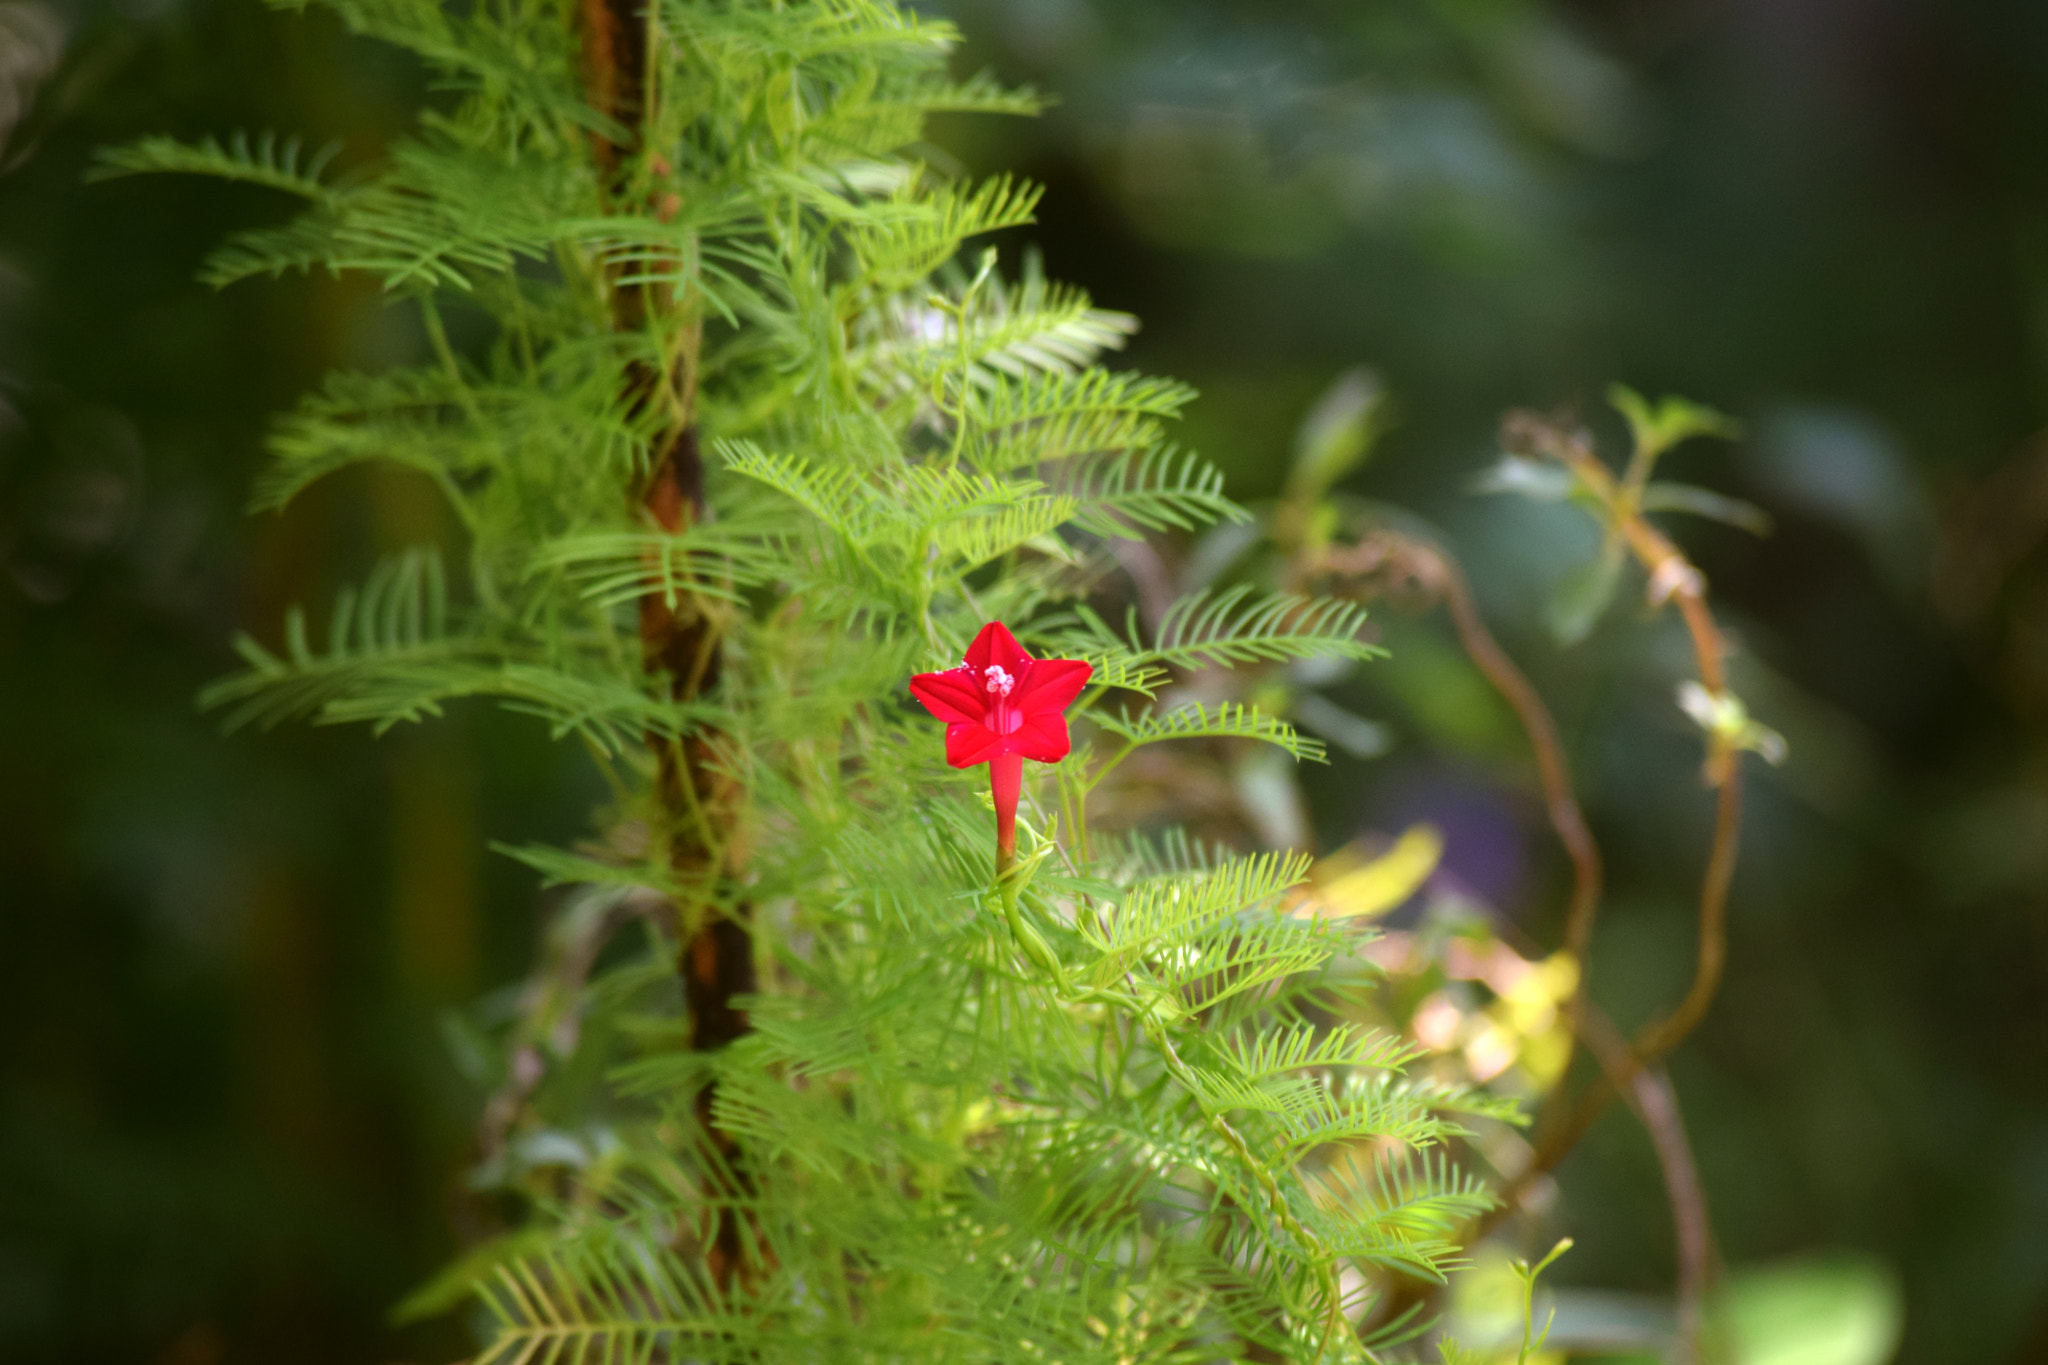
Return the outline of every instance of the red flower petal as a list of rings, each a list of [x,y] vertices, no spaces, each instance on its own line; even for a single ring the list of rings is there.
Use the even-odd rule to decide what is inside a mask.
[[[1001,622],[992,620],[984,626],[970,645],[965,656],[965,662],[979,672],[993,666],[999,666],[1013,676],[1018,675],[1024,667],[1033,660]]]
[[[1044,763],[1055,763],[1067,756],[1072,746],[1065,717],[1057,711],[1047,711],[1027,716],[1017,730],[1004,738],[1006,748],[1027,758]]]
[[[910,690],[932,715],[944,721],[982,724],[987,718],[987,694],[965,667],[946,671],[915,675],[910,682]]]
[[[1010,747],[1003,736],[998,736],[979,723],[956,722],[948,725],[946,732],[946,757],[949,764],[957,768],[964,768],[987,762]]]
[[[946,758],[953,767],[966,769],[1010,754],[1044,763],[1057,763],[1070,752],[1071,742],[1063,711],[1085,687],[1094,670],[1086,661],[1060,659],[1034,660],[1000,621],[987,622],[969,647],[963,667],[913,676],[909,690],[934,716],[946,722]],[[1013,680],[1007,692],[990,693],[988,672],[999,668]]]
[[[1062,712],[1078,695],[1092,675],[1092,666],[1084,661],[1061,659],[1044,659],[1033,662],[1009,702],[1028,716],[1043,712]]]

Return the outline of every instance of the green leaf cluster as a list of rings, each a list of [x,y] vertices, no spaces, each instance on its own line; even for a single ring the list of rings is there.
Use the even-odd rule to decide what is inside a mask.
[[[1089,792],[1127,753],[1151,743],[1272,744],[1303,760],[1322,747],[1256,706],[1151,700],[1173,679],[1213,668],[1371,654],[1355,605],[1230,587],[1176,604],[1151,634],[1099,615],[1109,540],[1243,519],[1213,468],[1165,438],[1190,389],[1101,365],[1136,325],[1024,266],[1007,274],[974,240],[1031,221],[1035,186],[949,181],[915,155],[930,111],[1029,112],[1035,97],[945,74],[952,29],[885,0],[663,0],[648,10],[645,119],[628,129],[582,91],[576,7],[563,0],[330,0],[350,28],[415,51],[454,95],[381,158],[332,176],[285,141],[143,142],[108,155],[107,173],[200,172],[272,186],[307,202],[298,219],[230,241],[208,267],[217,282],[304,268],[366,274],[421,318],[433,355],[417,368],[331,378],[279,423],[258,505],[278,507],[333,470],[378,460],[420,471],[447,497],[463,540],[399,555],[328,609],[323,647],[296,609],[278,647],[243,641],[247,667],[206,694],[232,724],[420,721],[461,698],[493,698],[585,743],[617,784],[598,844],[505,850],[573,892],[522,1003],[474,1026],[479,1080],[503,1102],[504,1144],[471,1178],[521,1210],[519,1229],[470,1253],[420,1303],[472,1292],[491,1322],[480,1359],[502,1362],[1344,1360],[1368,1354],[1350,1324],[1374,1292],[1356,1266],[1438,1278],[1456,1258],[1450,1231],[1487,1196],[1433,1153],[1466,1122],[1514,1117],[1483,1097],[1404,1083],[1405,1046],[1347,1024],[1339,975],[1358,939],[1287,908],[1302,858],[1221,856],[1170,830],[1149,839],[1089,830]],[[1076,753],[1030,779],[1013,918],[999,909],[980,775],[945,768],[937,726],[910,704],[908,675],[950,665],[991,618],[1041,654],[1080,653],[1099,671],[1075,709]],[[673,962],[679,937],[744,904],[761,983],[744,1036],[717,1051],[693,1051]],[[669,867],[658,852],[693,818],[660,792],[661,760],[687,748],[738,792],[710,874]],[[642,615],[658,609],[718,642],[717,676],[683,691],[642,653]],[[645,507],[647,481],[686,447],[705,464],[705,508],[670,525]],[[1316,1174],[1343,1152],[1380,1153],[1362,1180],[1334,1185]],[[740,1273],[710,1269],[716,1227],[741,1229]]]

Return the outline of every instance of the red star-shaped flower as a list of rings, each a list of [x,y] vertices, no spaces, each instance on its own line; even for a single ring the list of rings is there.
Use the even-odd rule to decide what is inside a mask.
[[[968,648],[963,665],[946,671],[916,675],[910,682],[911,693],[936,717],[946,722],[947,761],[959,769],[989,762],[998,820],[998,862],[1005,868],[1014,856],[1014,819],[1021,782],[1022,758],[1048,763],[1061,761],[1071,749],[1064,711],[1088,682],[1093,668],[1083,660],[1033,659],[1000,622],[989,622]]]
[[[1084,660],[1032,659],[1001,622],[989,622],[968,648],[963,665],[946,671],[916,675],[909,685],[914,696],[936,717],[947,722],[947,762],[962,769],[1012,753],[1044,763],[1058,762],[1071,750],[1064,711],[1088,682],[1093,668]]]

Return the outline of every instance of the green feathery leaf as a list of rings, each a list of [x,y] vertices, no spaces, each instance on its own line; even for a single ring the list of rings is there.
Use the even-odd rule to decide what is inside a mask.
[[[1132,748],[1164,741],[1201,738],[1237,738],[1255,740],[1275,745],[1300,761],[1326,762],[1326,747],[1319,741],[1303,736],[1289,723],[1263,713],[1257,706],[1224,701],[1212,707],[1193,702],[1171,710],[1133,717],[1126,713],[1113,716],[1092,712],[1090,718],[1103,729],[1126,739]]]
[[[1196,593],[1177,601],[1161,620],[1156,641],[1147,654],[1158,661],[1185,667],[1216,667],[1255,662],[1324,657],[1367,659],[1384,652],[1359,638],[1366,625],[1365,608],[1339,599],[1305,597],[1285,592],[1258,597],[1250,585],[1239,585],[1216,594]]]
[[[252,142],[246,132],[236,132],[225,145],[210,136],[192,144],[165,137],[148,137],[123,147],[101,150],[87,179],[98,181],[136,174],[163,173],[199,174],[281,190],[317,203],[328,203],[337,192],[321,176],[340,150],[340,143],[331,143],[307,157],[298,138],[280,138],[273,132],[264,132]]]

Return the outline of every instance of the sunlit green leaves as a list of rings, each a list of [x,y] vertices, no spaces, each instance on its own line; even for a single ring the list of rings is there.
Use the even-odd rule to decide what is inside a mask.
[[[359,697],[365,687],[403,671],[415,676],[453,676],[461,674],[465,644],[450,636],[446,577],[438,554],[417,551],[385,561],[358,589],[343,589],[330,611],[326,649],[317,651],[309,641],[304,611],[294,606],[285,617],[285,652],[276,655],[245,634],[235,644],[248,666],[247,671],[216,682],[201,692],[202,706],[227,708],[226,723],[231,729],[250,724],[268,727],[286,719],[319,715],[332,705]],[[379,728],[432,713],[431,703],[401,706],[379,722]]]
[[[477,1178],[540,1232],[463,1266],[496,1330],[481,1359],[506,1364],[788,1357],[1036,1362],[1317,1351],[1304,1326],[1346,1305],[1324,1282],[1343,1256],[1431,1273],[1431,1230],[1468,1192],[1439,1165],[1385,1172],[1347,1216],[1320,1217],[1299,1163],[1329,1144],[1435,1140],[1458,1099],[1384,1085],[1410,1050],[1351,1023],[1308,1023],[1345,928],[1288,911],[1304,855],[1233,856],[1172,830],[1120,837],[1088,828],[1090,794],[1134,750],[1186,739],[1233,757],[1253,741],[1314,761],[1324,750],[1277,714],[1205,691],[1204,670],[1374,655],[1357,605],[1240,585],[1190,596],[1143,630],[1103,542],[1251,524],[1214,467],[1166,442],[1193,391],[1174,381],[1098,368],[1137,323],[1038,273],[959,259],[973,239],[1030,221],[1039,190],[1016,180],[954,181],[911,155],[929,109],[1028,110],[1036,98],[944,72],[954,29],[885,0],[664,0],[651,11],[644,127],[619,129],[582,87],[575,25],[558,8],[335,0],[351,27],[405,44],[449,84],[449,98],[380,161],[336,182],[284,143],[140,144],[111,167],[210,173],[299,195],[309,212],[231,244],[213,278],[296,269],[356,272],[383,287],[430,354],[414,368],[332,378],[278,426],[260,501],[277,507],[326,473],[377,460],[430,478],[454,511],[455,570],[425,550],[392,560],[335,605],[323,648],[293,612],[282,651],[244,643],[247,668],[206,695],[238,724],[298,716],[387,727],[474,697],[533,716],[591,753],[610,790],[602,838],[568,848],[503,847],[546,882],[584,886],[528,984],[504,995],[499,1114],[518,1131]],[[1086,658],[1096,671],[1074,709],[1076,751],[1027,793],[1014,917],[1001,906],[983,776],[946,766],[943,729],[912,707],[907,676],[954,663],[984,621],[1000,615],[1038,655]],[[678,938],[743,901],[753,910],[761,975],[743,1040],[698,1052],[673,965]],[[1350,384],[1311,434],[1300,475],[1320,493],[1362,456],[1377,426],[1377,398]],[[764,1273],[718,1288],[693,1259],[726,1213]],[[717,658],[694,690],[669,677],[664,630],[681,621]]]
[[[1254,1082],[1291,1072],[1336,1067],[1400,1068],[1423,1053],[1417,1045],[1386,1033],[1354,1024],[1342,1024],[1328,1030],[1304,1023],[1238,1034],[1223,1043],[1222,1052],[1238,1075]]]
[[[461,149],[418,143],[399,144],[382,173],[351,188],[345,195],[324,197],[307,214],[281,227],[240,233],[208,263],[207,282],[222,285],[254,275],[323,269],[333,272],[360,271],[379,278],[387,292],[427,286],[469,293],[473,275],[510,273],[520,260],[545,261],[565,210],[595,206],[596,184],[586,173],[541,159],[497,163]]]
[[[1026,374],[971,391],[965,417],[971,434],[967,455],[984,468],[1002,470],[1091,453],[1130,454],[1157,444],[1163,430],[1162,421],[1173,418],[1194,395],[1193,390],[1173,381],[1091,368],[1075,372],[1057,370]]]
[[[720,522],[698,523],[679,533],[655,531],[600,531],[562,537],[536,547],[534,571],[561,570],[579,586],[586,599],[601,607],[613,607],[652,597],[673,610],[689,599],[714,598],[737,602],[745,590],[771,581],[787,565],[788,551],[775,536],[742,531]]]
[[[1204,932],[1224,917],[1267,900],[1303,880],[1311,860],[1300,854],[1269,853],[1245,859],[1233,859],[1201,873],[1160,878],[1139,883],[1124,895],[1117,905],[1082,926],[1084,934],[1107,958],[1110,977],[1124,969],[1124,964],[1148,953],[1166,941],[1184,941],[1193,933]]]
[[[847,238],[858,264],[859,280],[881,290],[897,291],[923,279],[955,256],[966,239],[1030,222],[1041,191],[1035,186],[1000,176],[975,187],[946,185],[930,190],[908,181],[893,195],[866,209],[848,229]]]
[[[1652,402],[1625,385],[1615,384],[1608,391],[1609,400],[1628,423],[1639,459],[1649,461],[1688,439],[1699,436],[1737,437],[1742,427],[1736,420],[1711,408],[1677,396],[1667,396]]]
[[[629,1365],[638,1365],[701,1340],[755,1331],[713,1298],[669,1249],[648,1245],[625,1257],[545,1254],[500,1264],[478,1290],[495,1332],[477,1359],[478,1365]]]

